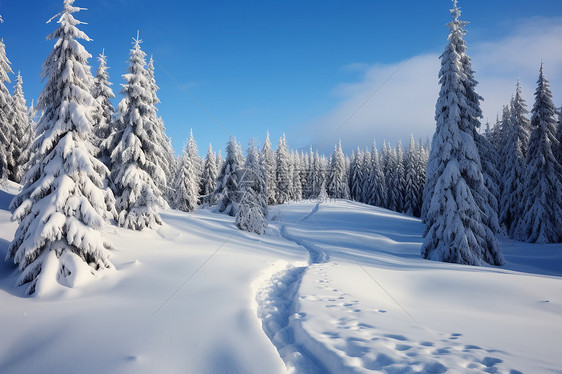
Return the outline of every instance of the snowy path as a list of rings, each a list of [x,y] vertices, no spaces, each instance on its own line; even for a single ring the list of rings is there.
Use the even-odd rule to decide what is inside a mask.
[[[557,372],[559,366],[553,360],[552,344],[558,339],[549,329],[562,322],[557,312],[559,304],[552,305],[552,299],[561,285],[560,280],[533,274],[518,273],[506,268],[478,268],[430,262],[419,258],[422,227],[417,220],[381,209],[375,209],[343,200],[334,204],[316,205],[312,213],[282,228],[283,237],[307,248],[311,256],[322,256],[326,261],[309,264],[301,276],[296,300],[298,321],[293,327],[297,341],[334,373],[442,373],[449,372],[517,374],[521,372]],[[529,308],[551,322],[543,323],[540,328],[528,318]],[[543,298],[548,301],[533,300],[534,291],[541,287],[548,290]],[[305,208],[287,207],[285,213],[289,215]],[[521,264],[512,264],[514,268],[521,269]],[[508,251],[508,261],[515,257]]]
[[[292,236],[288,231],[288,224],[281,224],[280,233],[283,238],[289,241],[294,242],[304,248],[308,253],[308,263],[296,262],[288,265],[282,271],[275,271],[271,277],[265,276],[258,282],[260,284],[256,293],[256,299],[258,306],[258,316],[262,322],[263,329],[277,349],[281,357],[289,369],[294,370],[299,373],[326,373],[330,372],[320,358],[315,356],[306,346],[306,341],[301,341],[302,333],[299,322],[305,315],[298,312],[298,292],[303,278],[309,266],[327,262],[329,258],[325,251],[311,243],[304,241]],[[313,210],[304,218],[299,221],[303,221],[318,211],[318,203]]]

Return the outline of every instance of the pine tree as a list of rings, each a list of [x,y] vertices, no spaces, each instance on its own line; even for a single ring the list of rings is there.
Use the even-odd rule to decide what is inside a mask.
[[[115,110],[111,101],[115,96],[111,87],[112,83],[109,82],[109,77],[107,63],[107,56],[102,52],[98,58],[99,65],[96,74],[92,90],[92,94],[99,104],[99,110],[94,113],[94,132],[96,136],[95,145],[99,148],[98,157],[106,166],[110,167],[110,158],[112,149],[101,145],[111,135],[113,118]]]
[[[212,146],[213,145],[209,144],[208,151],[205,159],[203,171],[201,181],[202,179],[201,198],[203,204],[212,205],[216,204],[214,192],[216,189],[217,185],[218,169],[216,163],[216,157],[213,151]]]
[[[20,73],[18,72],[12,98],[12,107],[11,114],[12,116],[9,120],[14,130],[11,141],[12,147],[12,156],[15,162],[13,172],[13,180],[19,184],[27,170],[27,164],[30,158],[30,148],[34,138],[34,134],[33,123],[28,115],[28,111],[22,87],[23,81]]]
[[[15,144],[11,141],[14,137],[15,130],[10,119],[13,116],[12,111],[12,99],[5,83],[11,83],[8,74],[13,73],[10,66],[10,62],[6,56],[5,45],[2,38],[0,41],[0,178],[5,179],[15,180],[16,167],[17,161],[13,156]]]
[[[326,188],[329,196],[338,199],[349,199],[349,187],[346,172],[345,158],[341,146],[341,139],[338,144],[334,147],[334,151],[331,158],[330,166],[330,170],[327,182]]]
[[[412,135],[410,136],[410,142],[405,161],[405,179],[404,202],[404,213],[415,216],[419,216],[420,213],[418,209],[419,195],[420,189],[418,185],[419,179],[417,175],[419,171],[418,167],[420,158],[419,149],[416,144]]]
[[[381,166],[378,150],[376,145],[376,141],[373,141],[373,146],[371,154],[371,165],[367,188],[364,188],[369,192],[366,193],[367,203],[374,206],[383,207],[386,205],[387,195],[387,191],[385,178],[383,170]]]
[[[145,54],[140,47],[141,41],[137,36],[130,54],[128,73],[123,75],[125,83],[121,92],[124,96],[118,107],[119,132],[115,132],[116,146],[111,155],[111,172],[116,191],[117,199],[116,205],[119,212],[119,226],[137,230],[152,228],[163,223],[157,210],[166,206],[160,186],[166,185],[166,174],[162,168],[160,163],[162,152],[160,145],[161,132],[160,125],[156,119],[150,82],[145,67]]]
[[[285,136],[285,134],[283,134],[279,141],[276,152],[276,204],[283,204],[289,201],[291,196],[291,192],[293,188],[293,167]]]
[[[362,201],[364,180],[363,175],[363,152],[362,154],[358,148],[357,153],[352,153],[352,159],[350,167],[350,198],[355,201]]]
[[[227,156],[222,166],[217,182],[217,189],[215,192],[215,198],[218,202],[218,210],[232,216],[236,216],[242,195],[240,181],[244,160],[240,145],[237,143],[235,138],[231,137],[227,145]]]
[[[251,140],[247,153],[247,157],[242,172],[240,180],[240,189],[242,194],[239,208],[236,214],[235,220],[237,227],[242,230],[262,235],[267,227],[267,217],[268,213],[266,173],[264,166],[260,161],[257,149]]]
[[[270,139],[269,132],[268,130],[262,149],[261,156],[260,160],[266,172],[266,177],[268,196],[268,204],[272,205],[276,204],[276,157],[275,153],[272,149]]]
[[[12,200],[13,219],[20,222],[13,241],[9,248],[7,258],[13,258],[22,273],[17,282],[21,285],[29,283],[28,294],[42,291],[44,286],[52,282],[50,277],[71,286],[83,273],[85,267],[90,272],[111,267],[108,250],[111,246],[103,240],[100,234],[114,202],[111,192],[103,187],[103,180],[109,172],[105,166],[93,156],[94,147],[90,142],[93,126],[92,109],[97,104],[90,92],[93,80],[87,61],[91,56],[77,39],[90,40],[88,36],[76,27],[81,23],[72,16],[81,9],[73,6],[74,0],[64,0],[64,9],[58,21],[59,26],[46,40],[57,40],[53,50],[43,64],[43,76],[48,80],[39,97],[38,108],[43,111],[37,130],[41,135],[32,145],[36,151],[31,169],[25,174],[23,191]],[[91,266],[80,266],[82,261]]]
[[[302,168],[300,160],[298,153],[292,152],[291,154],[292,168],[293,175],[292,173],[292,187],[290,195],[290,199],[294,201],[298,201],[302,199],[302,183],[301,174]]]
[[[312,177],[312,185],[311,198],[315,198],[319,196],[321,189],[322,185],[325,185],[325,177],[323,165],[322,161],[319,155],[318,151],[316,151],[313,156],[312,173],[311,171]]]
[[[405,187],[406,183],[405,178],[404,152],[401,140],[399,140],[395,151],[396,155],[395,160],[396,168],[395,166],[396,188],[396,212],[403,212],[404,210]]]
[[[194,138],[192,128],[190,131],[190,137],[189,137],[186,150],[189,158],[192,169],[194,184],[195,182],[197,197],[197,201],[201,201],[199,195],[203,187],[201,182],[203,170],[203,161],[199,155],[198,147],[196,142]]]
[[[175,178],[176,172],[176,162],[174,152],[171,141],[165,132],[164,120],[156,114],[158,110],[156,106],[160,101],[157,95],[159,88],[156,83],[155,77],[154,60],[152,55],[146,68],[146,73],[148,81],[151,98],[151,104],[152,108],[148,111],[153,130],[153,141],[155,145],[153,153],[153,159],[158,166],[164,171],[165,179],[154,179],[157,185],[165,199],[170,200],[174,192],[170,190],[169,186]],[[201,171],[201,163],[200,158],[196,166]],[[191,133],[190,141],[194,140]]]
[[[500,146],[499,151],[502,169],[500,189],[500,219],[510,236],[514,236],[514,229],[523,214],[521,210],[521,203],[524,194],[523,187],[523,179],[525,174],[527,151],[529,141],[531,125],[527,115],[526,103],[522,96],[520,83],[518,81],[516,90],[516,94],[512,102],[511,117],[504,141]]]
[[[193,155],[190,153],[190,149],[194,144],[188,143],[184,150],[183,154],[180,158],[178,164],[177,173],[173,182],[173,208],[187,212],[191,212],[196,210],[198,201],[198,190],[199,186],[197,180],[197,174],[198,172],[194,163]]]
[[[524,184],[522,204],[522,214],[516,228],[516,237],[527,242],[546,243],[554,243],[562,241],[562,167],[555,158],[555,150],[560,148],[560,144],[555,135],[556,127],[555,115],[557,110],[553,103],[549,83],[544,74],[544,70],[541,63],[538,85],[535,95],[536,99],[532,111],[531,125],[533,129],[531,134],[527,156],[527,165],[523,180]]]
[[[467,95],[467,87],[472,89],[471,72],[465,71],[467,55],[465,43],[463,39],[465,22],[459,20],[460,11],[455,0],[451,12],[454,19],[448,25],[450,29],[449,42],[441,58],[440,80],[441,88],[436,108],[436,131],[433,138],[431,151],[427,169],[427,184],[424,192],[425,220],[427,226],[425,238],[422,248],[422,257],[434,260],[475,265],[479,265],[483,262],[496,265],[503,264],[503,258],[492,230],[485,223],[487,217],[483,217],[477,201],[482,195],[478,196],[484,187],[484,181],[477,147],[474,140],[475,122],[481,113],[474,106],[478,104],[478,99]]]

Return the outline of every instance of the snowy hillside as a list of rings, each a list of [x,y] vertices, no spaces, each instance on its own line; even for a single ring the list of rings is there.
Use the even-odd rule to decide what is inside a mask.
[[[0,373],[32,373],[36,372],[81,373],[117,372],[122,373],[281,373],[295,369],[300,373],[383,372],[387,373],[444,372],[553,373],[562,368],[562,246],[501,242],[507,264],[503,267],[473,267],[427,261],[420,258],[423,226],[417,219],[362,204],[343,201],[318,204],[312,201],[271,207],[269,230],[264,237],[237,230],[233,218],[204,209],[191,214],[171,210],[161,213],[164,224],[159,230],[138,232],[112,227],[104,234],[116,247],[111,259],[117,269],[98,272],[96,280],[82,279],[75,289],[56,283],[33,297],[25,297],[25,287],[14,288],[17,272],[14,265],[0,261]],[[0,193],[0,256],[4,257],[17,226],[9,221],[7,206],[16,188],[11,188]]]

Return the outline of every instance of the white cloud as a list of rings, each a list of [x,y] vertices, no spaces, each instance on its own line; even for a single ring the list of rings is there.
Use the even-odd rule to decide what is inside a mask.
[[[430,138],[434,130],[434,110],[439,88],[437,79],[440,63],[437,55],[427,54],[413,57],[405,62],[369,65],[357,63],[343,68],[347,70],[363,72],[362,79],[355,83],[344,83],[335,88],[334,93],[341,100],[331,111],[311,122],[289,133],[290,138],[302,143],[294,146],[309,144],[321,147],[322,152],[328,153],[340,137],[347,152],[358,146],[369,146],[375,137],[380,145],[384,139],[393,143],[400,139],[406,142],[412,132],[416,138]],[[540,61],[544,61],[546,73],[556,99],[558,93],[562,94],[562,18],[535,18],[519,22],[517,28],[503,38],[468,45],[468,53],[472,58],[477,80],[479,81],[478,92],[485,100],[482,104],[485,120],[495,121],[496,115],[514,92],[517,79],[521,79],[524,95],[531,110]],[[371,99],[362,107],[363,102],[372,95]],[[351,116],[350,120],[342,126]]]

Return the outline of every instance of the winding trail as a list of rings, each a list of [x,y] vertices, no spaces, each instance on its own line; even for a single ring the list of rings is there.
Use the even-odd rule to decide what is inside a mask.
[[[328,373],[331,371],[306,347],[311,343],[310,338],[306,333],[303,334],[300,320],[306,317],[303,313],[296,313],[299,309],[298,292],[303,278],[310,265],[329,262],[329,256],[323,249],[310,242],[301,239],[291,234],[288,230],[289,224],[282,224],[280,230],[281,236],[285,239],[295,243],[306,250],[309,258],[307,263],[299,262],[290,264],[283,270],[276,272],[259,287],[256,293],[256,299],[258,307],[258,316],[262,323],[263,330],[275,346],[287,367],[301,373]],[[317,212],[320,204],[316,204],[312,211],[298,222],[302,222]]]

